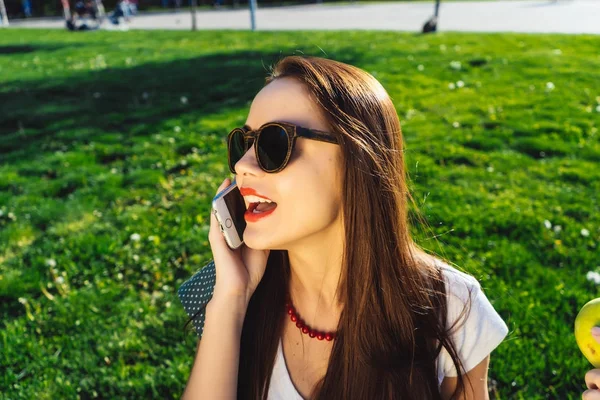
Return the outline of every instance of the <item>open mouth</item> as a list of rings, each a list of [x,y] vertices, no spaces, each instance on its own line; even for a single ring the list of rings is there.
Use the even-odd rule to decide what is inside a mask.
[[[277,206],[278,205],[274,202],[266,203],[268,202],[257,202],[255,203],[250,203],[249,207],[248,208],[248,212],[255,214],[259,214],[274,210]]]
[[[248,223],[256,222],[264,218],[266,218],[273,213],[277,206],[277,204],[273,202],[268,203],[264,202],[255,202],[250,204],[248,208],[244,214],[244,218]]]

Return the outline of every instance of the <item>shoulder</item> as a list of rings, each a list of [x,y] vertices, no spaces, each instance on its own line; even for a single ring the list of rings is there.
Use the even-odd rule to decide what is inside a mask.
[[[445,262],[438,260],[437,264],[440,266],[446,283],[447,301],[447,328],[461,360],[466,371],[470,371],[487,356],[501,343],[508,333],[508,328],[483,291],[479,281],[473,276],[461,271]],[[456,376],[456,370],[445,348],[440,354],[445,376]]]
[[[460,270],[441,260],[436,259],[436,264],[440,269],[444,278],[447,295],[449,302],[455,302],[459,301],[465,303],[474,298],[481,290],[481,286],[478,280],[473,276]]]

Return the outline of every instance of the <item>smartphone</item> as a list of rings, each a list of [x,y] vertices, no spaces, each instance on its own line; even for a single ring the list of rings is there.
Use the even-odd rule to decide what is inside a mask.
[[[246,227],[246,222],[244,218],[244,214],[246,210],[245,202],[238,188],[234,179],[230,186],[224,189],[215,196],[212,202],[212,211],[220,225],[220,229],[228,245],[232,249],[236,249],[243,244],[243,233]]]

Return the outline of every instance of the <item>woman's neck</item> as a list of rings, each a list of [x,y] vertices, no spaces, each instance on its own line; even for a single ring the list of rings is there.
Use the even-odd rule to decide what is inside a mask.
[[[334,318],[336,326],[342,307],[339,298],[339,292],[338,288],[341,276],[344,233],[336,228],[336,224],[332,224],[330,228],[310,237],[305,239],[288,250],[288,254],[290,265],[290,295],[295,307],[307,323],[323,321],[329,321],[329,326]]]

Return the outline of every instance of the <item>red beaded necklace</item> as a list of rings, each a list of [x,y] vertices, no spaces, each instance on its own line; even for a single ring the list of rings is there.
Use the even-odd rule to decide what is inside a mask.
[[[302,333],[307,334],[312,338],[316,337],[319,340],[324,340],[331,341],[335,339],[337,335],[337,331],[331,332],[323,332],[313,329],[306,324],[299,316],[296,311],[293,305],[290,296],[287,297],[286,306],[287,314],[289,314],[292,322],[295,322],[297,327],[301,329]]]

